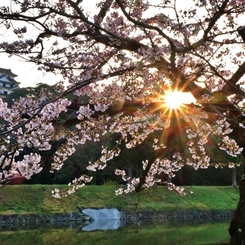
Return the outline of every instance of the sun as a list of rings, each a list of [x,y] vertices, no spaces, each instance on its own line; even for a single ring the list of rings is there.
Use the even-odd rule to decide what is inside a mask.
[[[195,98],[193,97],[191,93],[178,91],[173,91],[169,90],[171,91],[167,91],[163,97],[164,97],[164,102],[166,106],[170,109],[174,110],[181,109],[179,108],[185,104],[190,104],[195,102]]]

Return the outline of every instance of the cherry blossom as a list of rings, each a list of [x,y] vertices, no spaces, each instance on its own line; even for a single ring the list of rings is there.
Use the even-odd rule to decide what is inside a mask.
[[[86,168],[87,174],[71,182],[69,192],[54,190],[53,197],[60,197],[71,194],[78,188],[91,181],[91,172],[106,168],[111,159],[121,156],[121,147],[131,149],[147,141],[152,152],[152,156],[142,162],[142,170],[139,176],[128,177],[123,166],[115,171],[125,184],[125,188],[120,188],[115,194],[127,193],[133,191],[139,192],[158,183],[164,184],[183,195],[184,191],[165,179],[174,179],[175,173],[187,164],[196,169],[223,165],[209,157],[208,146],[214,147],[220,152],[235,159],[240,154],[244,155],[245,142],[242,136],[244,132],[244,78],[245,64],[243,60],[245,39],[243,22],[245,9],[244,1],[219,0],[215,1],[196,1],[186,4],[179,0],[159,1],[152,3],[148,1],[108,0],[91,2],[91,6],[87,6],[84,1],[61,0],[53,1],[44,0],[36,1],[27,0],[22,3],[18,1],[11,1],[12,10],[4,3],[0,3],[0,16],[3,32],[11,35],[11,41],[0,39],[0,51],[13,55],[19,55],[27,61],[37,64],[39,69],[46,73],[51,72],[64,78],[50,89],[44,88],[37,92],[14,101],[10,107],[0,99],[0,139],[0,173],[1,181],[14,175],[22,175],[28,178],[41,171],[41,152],[49,151],[55,142],[60,142],[59,146],[52,158],[51,171],[56,171],[62,168],[64,161],[75,152],[76,146],[91,141],[99,143],[104,136],[116,134],[118,139],[113,146],[102,145],[100,156],[94,161],[88,161]],[[195,103],[187,104],[175,109],[170,109],[164,104],[162,99],[169,90],[177,90],[191,93],[195,98]],[[231,160],[227,165],[235,166]],[[25,149],[31,151],[26,154]]]

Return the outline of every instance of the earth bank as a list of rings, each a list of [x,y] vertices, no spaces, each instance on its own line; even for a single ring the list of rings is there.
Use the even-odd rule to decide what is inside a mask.
[[[38,214],[43,215],[59,213],[78,213],[78,207],[83,208],[117,208],[126,212],[144,211],[162,212],[179,210],[184,211],[192,210],[199,211],[226,211],[235,210],[239,199],[239,190],[228,186],[185,186],[186,195],[182,197],[175,192],[169,190],[163,186],[147,189],[139,196],[135,193],[126,194],[118,196],[114,195],[119,186],[108,185],[98,186],[86,186],[80,189],[75,193],[65,198],[57,199],[53,198],[51,193],[54,188],[65,189],[66,185],[57,186],[47,185],[17,185],[13,186],[6,186],[0,189],[0,215]]]

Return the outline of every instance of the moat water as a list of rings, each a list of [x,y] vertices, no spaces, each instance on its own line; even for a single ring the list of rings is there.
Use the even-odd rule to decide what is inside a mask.
[[[41,225],[37,228],[33,229],[32,228],[23,226],[19,229],[4,228],[0,232],[0,244],[3,245],[81,245],[166,245],[181,245],[186,244],[193,245],[200,244],[204,245],[219,244],[229,244],[229,235],[227,230],[229,226],[229,221],[215,222],[206,222],[202,223],[198,222],[187,223],[182,221],[181,222],[175,221],[176,222],[164,221],[161,222],[152,220],[141,223],[127,224],[115,230],[100,230],[88,231],[78,224],[68,224],[64,226],[54,225]]]

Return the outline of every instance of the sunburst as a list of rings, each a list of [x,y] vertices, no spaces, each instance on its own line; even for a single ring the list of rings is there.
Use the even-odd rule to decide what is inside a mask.
[[[168,90],[163,97],[163,102],[165,106],[171,110],[175,110],[180,109],[182,105],[194,103],[195,101],[194,97],[189,93],[179,91],[175,90],[176,91]]]

